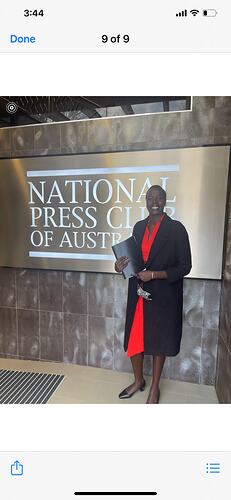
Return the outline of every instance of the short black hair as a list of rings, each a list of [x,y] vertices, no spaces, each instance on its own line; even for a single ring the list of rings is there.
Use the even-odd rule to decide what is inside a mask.
[[[148,190],[147,192],[152,189],[154,189],[154,188],[159,190],[160,194],[164,197],[165,201],[167,197],[166,191],[159,185],[152,185]]]

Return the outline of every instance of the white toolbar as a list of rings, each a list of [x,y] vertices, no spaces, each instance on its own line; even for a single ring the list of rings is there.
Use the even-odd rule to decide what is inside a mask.
[[[55,2],[51,0],[35,0],[28,2],[24,0],[14,0],[1,5],[0,12],[0,52],[102,52],[231,52],[230,22],[231,10],[231,3],[226,0],[219,0],[219,3],[211,4],[205,0],[197,0],[190,5],[185,3],[168,0],[159,3],[152,0],[119,0],[115,2],[108,0],[78,2],[71,0],[65,3]]]

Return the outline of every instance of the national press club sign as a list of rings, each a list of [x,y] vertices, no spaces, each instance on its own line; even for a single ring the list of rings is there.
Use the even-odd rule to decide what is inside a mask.
[[[168,215],[184,224],[189,235],[193,259],[193,265],[190,276],[199,278],[220,279],[222,268],[222,257],[230,150],[229,146],[212,146],[151,151],[142,151],[5,159],[0,160],[0,266],[21,268],[56,269],[113,273],[115,260],[111,246],[131,236],[134,224],[147,216],[146,203],[146,192],[152,184],[160,184],[167,193],[167,201],[165,210]]]
[[[30,169],[26,172],[28,188],[28,206],[30,213],[30,243],[29,256],[33,258],[37,257],[63,259],[114,260],[110,247],[131,234],[134,223],[147,216],[145,199],[147,191],[152,184],[158,183],[167,191],[171,174],[179,171],[179,165],[148,165],[148,166],[92,168],[48,170],[39,171]],[[168,200],[166,210],[170,216],[174,217],[176,206],[176,194]]]

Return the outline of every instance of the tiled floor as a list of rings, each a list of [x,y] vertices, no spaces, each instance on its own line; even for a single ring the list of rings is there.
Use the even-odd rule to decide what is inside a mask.
[[[146,403],[150,382],[150,378],[146,377],[147,384],[146,391],[137,393],[130,399],[123,401],[118,399],[118,393],[133,381],[131,374],[84,366],[47,362],[29,361],[0,358],[0,369],[5,369],[63,374],[65,375],[65,379],[49,401],[50,404],[98,403],[141,404]],[[161,391],[160,404],[208,404],[213,404],[218,402],[214,387],[170,380],[162,379],[160,387]]]

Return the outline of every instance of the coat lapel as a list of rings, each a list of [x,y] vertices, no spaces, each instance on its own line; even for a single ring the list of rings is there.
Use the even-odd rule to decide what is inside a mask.
[[[166,241],[169,233],[169,229],[171,224],[171,219],[166,213],[161,223],[158,231],[150,251],[148,260],[146,263],[147,270],[151,263],[156,257],[156,256],[159,252]]]
[[[136,231],[135,237],[136,237],[137,242],[140,248],[141,248],[142,241],[146,227],[148,220],[148,218],[143,219],[145,220],[140,221],[139,226]]]
[[[143,260],[141,247],[142,245],[142,241],[146,227],[148,220],[148,216],[147,218],[141,221],[140,222],[135,234],[135,237],[137,241],[138,246],[140,249],[140,255],[142,260]]]

